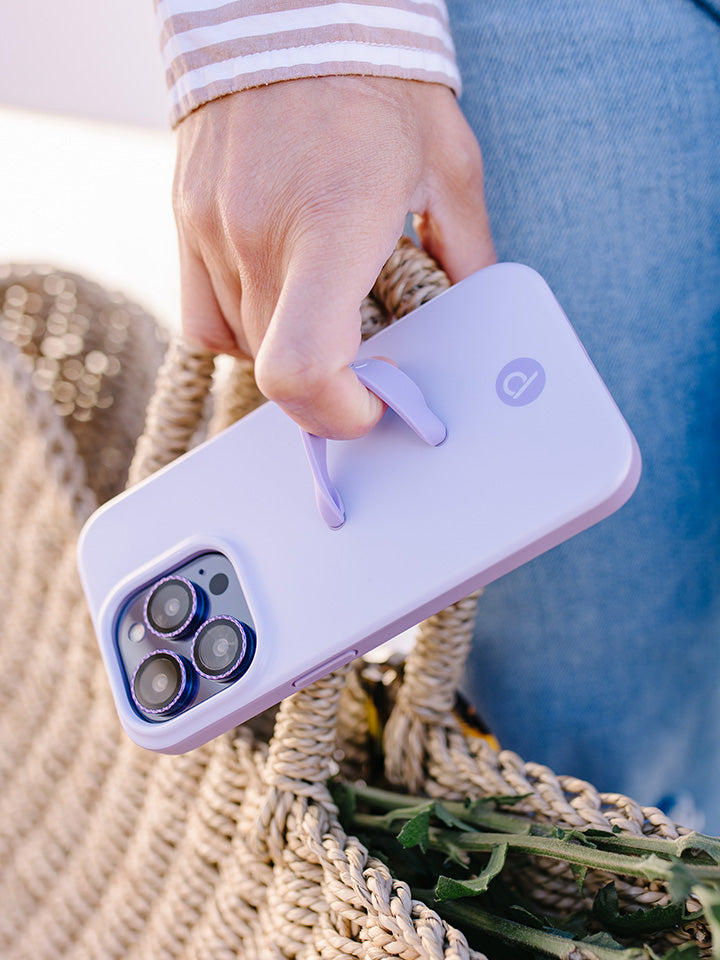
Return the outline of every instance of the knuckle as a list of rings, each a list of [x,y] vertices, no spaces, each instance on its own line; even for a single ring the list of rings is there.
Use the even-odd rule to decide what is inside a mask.
[[[434,146],[435,152],[433,170],[439,186],[444,182],[446,188],[459,195],[481,192],[483,184],[483,166],[481,149],[472,131],[463,120],[460,124],[455,123],[445,137],[437,138]]]
[[[483,169],[480,149],[474,138],[467,138],[458,148],[454,154],[453,177],[455,188],[463,192],[475,192],[482,189],[483,179]]]
[[[255,367],[256,382],[263,395],[277,403],[289,405],[300,404],[304,406],[307,402],[320,393],[328,381],[329,373],[316,361],[312,361],[301,356],[286,354],[280,355],[261,349],[256,358]]]
[[[210,196],[206,195],[204,191],[193,190],[189,191],[175,191],[173,195],[173,204],[176,221],[185,228],[201,236],[211,236],[216,233],[217,221],[217,212]]]
[[[182,326],[183,334],[188,343],[216,354],[227,354],[233,356],[242,356],[243,354],[233,333],[227,325],[208,325],[204,319],[198,316],[192,315],[183,317]]]
[[[223,233],[231,250],[239,261],[246,265],[248,269],[257,269],[257,265],[262,262],[261,252],[264,248],[259,232],[245,212],[241,215],[231,209],[222,218],[222,225]]]

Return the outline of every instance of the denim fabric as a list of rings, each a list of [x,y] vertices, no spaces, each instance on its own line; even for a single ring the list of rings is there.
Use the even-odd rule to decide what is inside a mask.
[[[623,792],[646,804],[685,804],[675,815],[720,834],[720,144],[720,18],[718,4],[688,0],[524,0],[448,0],[464,85],[462,105],[483,149],[488,207],[499,259],[526,262],[545,275],[638,438],[644,471],[635,497],[613,517],[489,586],[481,600],[467,686],[470,696],[505,746],[555,770],[588,779],[602,790]]]

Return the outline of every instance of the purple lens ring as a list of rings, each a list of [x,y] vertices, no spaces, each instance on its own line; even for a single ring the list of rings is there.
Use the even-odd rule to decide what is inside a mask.
[[[170,575],[158,581],[146,597],[143,612],[143,617],[145,624],[152,633],[163,638],[172,639],[178,637],[189,630],[198,614],[200,599],[198,588],[185,577]],[[150,605],[163,587],[169,583],[177,583],[186,589],[191,600],[190,609],[180,624],[170,630],[166,630],[153,621],[150,612]]]
[[[226,615],[219,615],[208,619],[199,629],[193,638],[191,656],[193,665],[197,673],[202,677],[209,680],[219,681],[228,680],[248,667],[254,651],[254,631],[247,625],[233,617]],[[211,672],[204,667],[200,659],[198,651],[199,644],[206,635],[219,623],[230,624],[238,639],[238,651],[227,668],[221,672]]]
[[[133,672],[130,688],[131,696],[138,710],[145,714],[161,716],[171,712],[188,698],[192,691],[192,679],[187,667],[185,659],[173,651],[162,649],[152,651],[142,658]],[[171,700],[157,707],[153,707],[143,704],[136,693],[137,678],[147,661],[156,660],[163,656],[175,663],[179,669],[179,682],[177,686],[177,692]]]

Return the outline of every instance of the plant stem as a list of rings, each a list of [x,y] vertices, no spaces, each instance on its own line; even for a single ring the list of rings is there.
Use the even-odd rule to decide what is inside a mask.
[[[433,891],[413,890],[413,896],[431,905],[443,918],[464,930],[472,930],[497,937],[506,943],[560,958],[570,957],[587,960],[647,960],[647,953],[641,949],[618,950],[571,939],[494,915],[477,906],[476,901],[469,905],[459,901],[433,902]]]
[[[454,801],[440,801],[447,810],[460,819],[486,831],[514,835],[513,843],[509,841],[507,836],[497,837],[486,846],[482,833],[467,835],[477,839],[477,846],[469,845],[465,849],[484,850],[499,842],[509,842],[511,846],[574,863],[653,880],[667,880],[670,874],[658,864],[643,867],[640,872],[635,872],[638,865],[637,857],[646,858],[652,854],[672,861],[681,855],[680,845],[686,842],[682,837],[678,841],[654,837],[605,833],[591,830],[587,836],[590,846],[581,845],[570,840],[562,840],[554,836],[555,830],[551,825],[531,822],[524,818],[481,807],[469,808],[464,804]],[[359,801],[389,812],[393,810],[428,802],[428,798],[403,795],[360,784],[347,785]],[[694,864],[690,861],[683,861],[698,880],[720,882],[720,867]],[[370,821],[362,822],[363,814],[356,814],[354,820],[369,828],[374,826]],[[597,856],[596,861],[591,863],[588,856],[595,847]],[[454,844],[464,846],[454,834]],[[711,838],[699,837],[701,841],[713,842]]]
[[[524,835],[481,833],[457,833],[431,828],[429,832],[432,843],[442,847],[449,842],[462,849],[469,851],[488,851],[498,844],[505,843],[510,847],[521,851],[616,874],[636,877],[648,880],[669,881],[672,875],[671,864],[655,856],[636,856],[597,849],[570,840]],[[685,864],[695,881],[720,883],[720,867],[690,865]]]
[[[457,817],[475,825],[512,833],[530,832],[531,824],[527,819],[496,811],[489,807],[480,813],[472,811],[462,802],[441,800],[442,805]],[[400,794],[360,784],[344,784],[355,796],[358,800],[367,802],[374,807],[387,811],[428,802],[429,798]]]
[[[497,833],[466,833],[429,828],[429,848],[442,852],[452,847],[470,852],[490,851],[501,844],[528,854],[544,856],[565,862],[620,875],[632,876],[650,881],[668,881],[671,876],[670,864],[655,858],[645,858],[607,852],[565,840],[521,834]],[[392,835],[396,833],[378,816],[358,813],[353,816],[353,824],[366,830],[373,830]],[[720,868],[689,867],[695,880],[720,880]],[[708,877],[705,871],[712,871]]]

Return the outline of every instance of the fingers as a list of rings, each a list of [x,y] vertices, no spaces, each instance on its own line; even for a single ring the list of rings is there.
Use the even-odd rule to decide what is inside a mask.
[[[445,196],[430,210],[414,217],[414,227],[424,249],[443,269],[453,284],[496,261],[496,257],[482,191],[468,193],[463,201],[456,195]]]
[[[263,394],[275,402],[304,429],[311,433],[333,439],[351,439],[367,433],[383,415],[386,406],[361,384],[349,366],[356,356],[360,340],[360,318],[359,307],[363,294],[358,292],[352,277],[335,262],[332,270],[318,269],[317,261],[304,259],[300,264],[294,264],[287,278],[278,304],[256,357],[255,368],[256,381]],[[373,263],[368,272],[376,269]]]
[[[333,438],[352,438],[366,433],[382,415],[385,406],[359,382],[348,366],[355,359],[360,339],[360,305],[396,242],[408,208],[418,213],[416,224],[421,243],[455,282],[495,260],[484,201],[480,150],[450,91],[443,86],[379,78],[347,78],[290,82],[221,98],[190,115],[181,125],[175,195],[181,241],[182,319],[187,338],[217,352],[254,355],[257,386],[308,431]]]
[[[423,247],[441,266],[453,284],[496,261],[484,195],[483,172],[481,152],[473,134],[455,103],[448,116],[449,128],[442,131],[442,135],[435,137],[434,148],[429,165],[430,190],[425,194],[425,209],[414,217],[414,227]],[[451,151],[446,150],[449,143]]]
[[[314,434],[336,439],[359,437],[371,429],[384,413],[385,405],[362,385],[348,366],[356,357],[360,339],[360,304],[394,244],[394,237],[381,245],[381,252],[364,255],[353,244],[332,244],[323,239],[322,248],[296,250],[282,284],[279,299],[266,293],[268,284],[251,275],[243,289],[244,326],[226,321],[228,311],[240,314],[240,305],[232,300],[232,293],[239,293],[239,280],[233,285],[217,270],[212,272],[187,241],[181,239],[182,326],[187,340],[216,352],[239,356],[255,354],[255,376],[259,389],[268,398],[278,403],[300,426]]]
[[[262,366],[263,374],[256,376],[261,393],[273,400],[303,429],[312,434],[338,440],[354,439],[365,434],[377,423],[384,413],[385,405],[373,394],[363,386],[348,366],[325,365],[319,357],[315,357],[311,365],[304,367],[277,364],[274,359]],[[287,360],[297,359],[288,356]]]
[[[188,342],[217,353],[226,353],[236,356],[247,354],[247,347],[230,327],[219,304],[214,287],[205,264],[188,242],[180,237],[181,317],[183,332]]]

